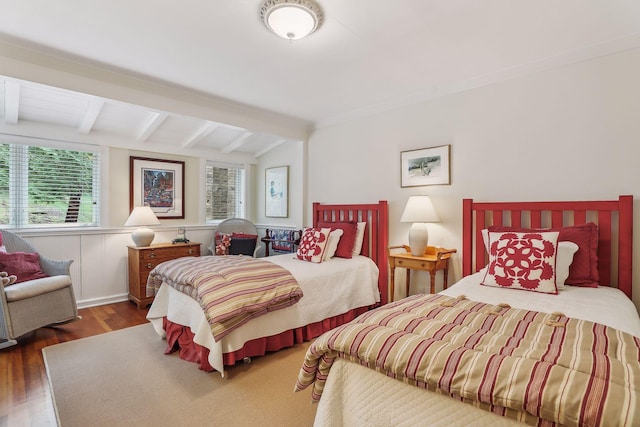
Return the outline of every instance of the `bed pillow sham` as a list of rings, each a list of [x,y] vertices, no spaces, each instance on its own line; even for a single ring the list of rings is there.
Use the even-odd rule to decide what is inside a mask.
[[[569,270],[574,258],[574,256],[578,249],[578,245],[573,242],[565,241],[558,241],[558,252],[556,262],[556,285],[558,290],[564,289],[566,281],[569,275]],[[489,252],[488,237],[489,229],[483,229],[482,234],[483,240],[487,253]]]
[[[569,241],[578,245],[578,249],[575,254],[569,270],[569,276],[565,282],[566,285],[585,287],[598,287],[599,278],[598,265],[598,229],[595,223],[592,222],[584,224],[564,227],[560,228],[542,229],[537,229],[536,231],[559,231],[559,241]],[[513,227],[495,226],[488,227],[489,232],[520,231],[524,231]]]
[[[499,233],[495,232],[489,232],[489,264],[481,284],[485,286],[523,290],[551,294],[557,294],[556,277],[556,265],[558,237],[559,232],[528,232],[524,233],[512,232]]]
[[[327,245],[324,252],[323,257],[323,261],[327,261],[336,256],[336,252],[344,232],[342,229],[334,229],[329,234]]]
[[[296,253],[297,258],[306,261],[317,263],[321,263],[331,229],[329,228],[306,228],[303,232],[301,239],[300,244]]]
[[[320,221],[315,225],[319,228],[331,228],[332,231],[340,228],[343,232],[339,240],[337,248],[335,252],[335,257],[346,258],[352,258],[357,229],[357,225],[356,221],[333,222]]]
[[[356,256],[361,254],[363,244],[366,225],[366,222],[357,222],[356,229],[355,239],[352,254],[352,256]]]

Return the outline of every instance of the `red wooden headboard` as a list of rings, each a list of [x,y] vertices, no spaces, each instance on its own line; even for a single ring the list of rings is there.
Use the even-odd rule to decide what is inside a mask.
[[[380,294],[381,304],[386,304],[388,300],[388,266],[387,259],[388,237],[388,201],[380,201],[376,204],[322,204],[317,202],[313,203],[313,225],[316,226],[319,221],[351,221],[366,222],[365,235],[361,254],[370,258],[375,262],[379,269],[379,275],[378,286]]]
[[[599,261],[598,266],[601,285],[610,286],[615,283],[630,299],[632,292],[632,255],[633,195],[621,195],[618,200],[604,201],[564,201],[542,202],[475,202],[471,199],[463,199],[463,241],[462,256],[464,277],[485,267],[487,260],[480,230],[491,225],[501,225],[528,228],[558,227],[583,224],[589,222],[598,224],[599,236],[598,255]]]

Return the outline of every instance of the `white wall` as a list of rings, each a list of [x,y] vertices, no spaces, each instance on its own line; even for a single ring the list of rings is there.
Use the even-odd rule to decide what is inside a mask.
[[[256,186],[256,220],[257,224],[269,224],[279,227],[286,227],[301,228],[303,225],[304,187],[304,165],[303,161],[304,143],[299,141],[287,141],[260,157],[257,167]],[[265,170],[268,168],[288,166],[289,177],[288,182],[289,193],[288,194],[288,217],[284,218],[269,217],[265,217]]]
[[[430,225],[431,243],[461,250],[461,200],[467,196],[482,201],[616,199],[619,194],[640,194],[640,142],[640,83],[640,49],[625,52],[495,84],[351,122],[317,130],[310,138],[308,150],[308,199],[312,201],[365,203],[382,199],[390,202],[390,245],[406,243],[409,225],[398,221],[409,194],[430,194],[443,222]],[[451,185],[400,188],[400,151],[451,144]],[[640,253],[640,207],[636,200],[634,240],[636,254]],[[634,302],[640,308],[640,263],[634,267]],[[461,255],[457,254],[449,280],[461,277]],[[412,293],[424,290],[428,280],[425,276],[412,282]]]

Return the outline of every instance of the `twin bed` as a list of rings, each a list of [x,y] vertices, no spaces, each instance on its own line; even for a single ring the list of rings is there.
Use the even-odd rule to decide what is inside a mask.
[[[308,350],[296,384],[298,390],[311,386],[314,400],[319,400],[315,426],[363,425],[374,426],[393,425],[596,425],[629,426],[640,425],[640,317],[631,299],[633,197],[621,196],[618,200],[592,202],[476,203],[469,199],[463,201],[463,279],[437,295],[415,295],[365,313],[357,319],[318,337]],[[580,243],[579,253],[572,250],[574,268],[560,265],[560,245],[556,240],[557,269],[571,269],[562,289],[543,292],[538,288],[508,290],[509,285],[489,286],[488,276],[498,276],[510,266],[502,261],[526,249],[528,262],[532,248],[524,244],[508,254],[499,251],[503,238],[527,242],[537,239],[542,232],[547,239],[567,233]],[[582,240],[571,233],[594,229],[592,222],[597,224],[595,248],[593,234]],[[560,230],[547,236],[542,228]],[[591,283],[582,274],[598,281]],[[539,247],[548,251],[548,244]]]
[[[291,306],[256,317],[216,342],[201,308],[192,298],[163,283],[148,316],[160,335],[167,333],[170,348],[180,347],[186,359],[198,362],[203,369],[220,371],[242,358],[259,355],[314,338],[300,369],[296,390],[312,387],[312,396],[318,403],[315,426],[362,425],[374,426],[399,425],[640,425],[640,316],[631,300],[633,196],[620,196],[618,200],[587,202],[505,202],[479,203],[467,198],[463,202],[463,279],[437,295],[414,295],[387,305],[387,204],[363,205],[314,205],[314,226],[323,221],[367,221],[365,242],[360,256],[314,264],[293,259],[292,254],[270,257],[269,261],[287,267],[301,283],[305,296]],[[306,284],[305,273],[317,278],[321,269],[331,269],[330,281]],[[505,282],[506,270],[516,271],[516,281]],[[366,275],[351,277],[346,272],[364,268]]]
[[[351,221],[363,224],[362,247],[350,258],[334,257],[319,263],[304,261],[296,258],[295,254],[283,254],[255,260],[249,257],[225,256],[186,258],[165,264],[163,274],[154,271],[149,276],[158,282],[154,301],[147,316],[158,334],[167,338],[167,353],[179,351],[181,358],[197,363],[205,371],[215,370],[224,375],[224,367],[246,359],[310,340],[331,329],[349,321],[373,307],[387,302],[387,262],[386,258],[388,215],[387,201],[381,201],[376,204],[329,205],[313,203],[313,225]],[[228,260],[242,267],[262,263],[284,267],[299,283],[303,296],[296,295],[290,305],[277,309],[269,308],[254,312],[237,322],[240,326],[214,336],[217,332],[209,314],[205,315],[202,307],[178,282],[189,282],[196,274],[188,274],[194,262],[223,262]],[[225,276],[233,276],[232,266],[223,265],[216,267],[225,270]],[[219,300],[231,300],[239,295],[222,295]]]

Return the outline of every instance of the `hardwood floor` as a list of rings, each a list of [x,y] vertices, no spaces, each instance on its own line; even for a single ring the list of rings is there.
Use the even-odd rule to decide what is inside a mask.
[[[83,319],[54,328],[41,328],[18,339],[18,345],[0,351],[0,426],[56,426],[56,421],[41,349],[47,346],[95,335],[145,323],[148,309],[139,309],[129,301],[78,310]]]

